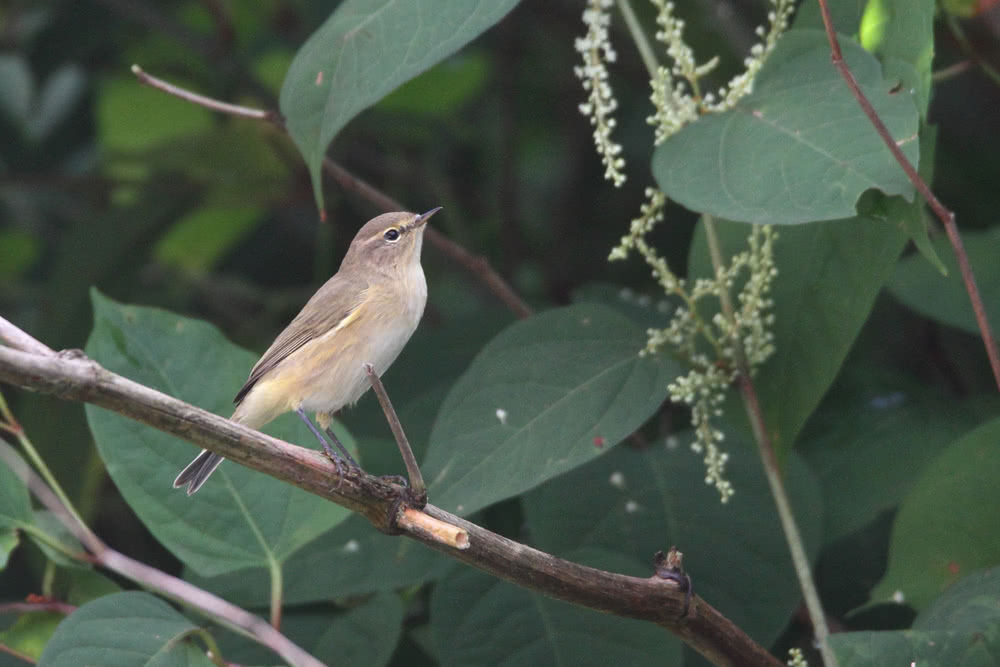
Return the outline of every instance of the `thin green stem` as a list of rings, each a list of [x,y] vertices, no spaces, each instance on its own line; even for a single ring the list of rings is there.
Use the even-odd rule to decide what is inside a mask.
[[[46,562],[43,574],[41,589],[44,596],[50,598],[54,597],[53,594],[53,588],[56,572],[56,565],[51,559]]]
[[[88,530],[85,523],[56,479],[44,461],[14,417],[1,391],[0,393],[0,412],[7,423],[16,429],[16,437],[23,450],[49,486],[63,505],[66,510],[81,527]]]
[[[32,537],[71,559],[77,560],[81,559],[82,552],[62,542],[53,536],[32,524],[22,524],[17,527]]]
[[[649,73],[651,79],[656,80],[659,74],[659,65],[651,45],[633,9],[629,0],[617,0],[618,7],[643,62]]]
[[[828,642],[829,630],[811,571],[811,566],[784,485],[776,456],[763,420],[763,415],[750,374],[750,370],[741,341],[733,341],[738,369],[740,390],[764,469],[791,555],[794,567],[824,663],[828,667],[835,667],[838,663]],[[706,214],[703,218],[713,268],[717,277],[723,270],[723,261],[714,219]],[[731,320],[735,317],[728,289],[719,294],[724,316]]]
[[[196,633],[202,640],[205,644],[210,655],[210,660],[218,667],[227,667],[228,663],[223,659],[221,651],[211,633],[204,629],[199,629]]]
[[[270,609],[270,620],[272,627],[278,630],[280,627],[282,616],[283,594],[283,574],[281,564],[278,560],[269,555],[269,566],[271,582]]]

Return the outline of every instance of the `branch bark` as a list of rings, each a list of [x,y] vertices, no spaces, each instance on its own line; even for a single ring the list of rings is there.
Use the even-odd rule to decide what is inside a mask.
[[[612,614],[652,622],[673,633],[717,665],[779,665],[783,664],[697,595],[691,596],[688,611],[684,616],[687,592],[675,581],[653,576],[644,579],[590,568],[558,558],[503,537],[429,504],[423,510],[430,521],[414,521],[415,508],[406,507],[406,490],[360,471],[346,470],[341,484],[331,484],[337,473],[332,462],[317,451],[293,445],[245,427],[110,372],[78,351],[41,352],[38,345],[27,344],[33,351],[0,346],[0,380],[31,391],[51,394],[63,399],[88,402],[119,413],[213,451],[233,461],[272,476],[364,515],[379,531],[401,534],[504,580],[551,597]],[[28,336],[0,317],[0,338],[16,346]],[[450,537],[442,539],[439,531],[425,528],[433,519],[453,527]]]

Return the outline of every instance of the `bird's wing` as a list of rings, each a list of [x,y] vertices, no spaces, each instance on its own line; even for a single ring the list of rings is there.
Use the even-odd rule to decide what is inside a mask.
[[[253,368],[246,382],[233,399],[238,405],[260,379],[296,351],[311,341],[327,333],[352,316],[364,302],[367,284],[345,278],[338,273],[325,283],[307,303],[293,320],[279,335]]]

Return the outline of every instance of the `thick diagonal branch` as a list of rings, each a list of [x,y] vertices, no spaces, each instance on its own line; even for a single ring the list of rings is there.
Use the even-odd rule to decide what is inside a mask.
[[[289,444],[208,412],[110,372],[80,352],[39,354],[0,346],[0,381],[65,399],[88,402],[116,412],[186,440],[246,466],[282,480],[362,514],[380,530],[402,534],[490,574],[544,595],[613,614],[653,622],[672,632],[717,665],[778,665],[782,664],[699,596],[692,596],[687,615],[683,616],[686,594],[676,582],[654,576],[644,579],[595,569],[558,558],[503,537],[428,504],[422,514],[455,529],[453,544],[442,538],[442,532],[424,529],[416,522],[399,518],[417,511],[405,506],[405,490],[357,470],[346,471],[341,485],[329,483],[337,475],[332,463],[317,451]],[[13,341],[21,337],[11,332],[13,325],[0,318],[0,340]]]

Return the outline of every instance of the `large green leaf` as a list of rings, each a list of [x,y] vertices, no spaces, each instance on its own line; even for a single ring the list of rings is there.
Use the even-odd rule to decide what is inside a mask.
[[[16,530],[8,528],[0,528],[0,571],[6,568],[10,554],[16,549],[20,542],[19,534]]]
[[[16,528],[20,526],[33,523],[33,516],[30,498],[27,488],[19,476],[2,462],[0,462],[0,528]],[[27,466],[22,460],[21,465]]]
[[[926,467],[946,445],[980,421],[976,412],[932,387],[903,376],[875,372],[869,367],[856,364],[847,368],[804,429],[798,448],[821,481],[825,503],[824,540],[828,544],[866,526],[881,513],[897,506],[920,477]]]
[[[931,70],[934,53],[934,28],[935,0],[869,0],[861,20],[859,34],[859,43],[866,49],[877,55],[885,64],[886,79],[899,75],[907,87],[913,90],[921,116],[925,118],[930,98]]]
[[[605,614],[545,597],[470,568],[455,571],[435,587],[431,600],[431,623],[438,657],[445,666],[506,665],[676,665],[681,663],[681,644],[663,629],[650,623]],[[619,572],[641,572],[643,568],[636,562],[619,554],[591,549],[571,555],[574,559],[592,566]]]
[[[224,463],[197,495],[190,497],[171,486],[178,471],[198,452],[196,448],[176,438],[103,409],[87,406],[88,421],[109,473],[130,506],[158,540],[195,571],[208,576],[255,566],[269,567],[283,562],[312,539],[347,517],[348,511],[285,483],[232,463]],[[255,359],[251,354],[230,344],[215,327],[156,309],[121,305],[93,292],[95,326],[86,351],[108,369],[220,415],[230,414],[232,394],[240,387]],[[294,415],[286,415],[267,431],[288,441],[316,446],[314,437]]]
[[[654,151],[653,172],[662,191],[688,209],[738,221],[789,224],[844,218],[855,214],[855,204],[863,192],[874,187],[888,194],[912,195],[912,186],[830,62],[830,48],[822,31],[796,30],[785,34],[757,78],[754,91],[729,112],[705,116],[669,139]],[[908,91],[892,91],[893,83],[883,80],[878,61],[851,40],[842,39],[843,53],[857,80],[910,162],[917,164],[919,114]]]
[[[299,604],[392,590],[415,585],[440,577],[452,561],[439,553],[410,540],[387,536],[377,531],[362,516],[353,516],[296,552],[286,563],[284,578],[284,601],[289,604]],[[270,589],[266,568],[227,573],[210,579],[188,573],[188,580],[245,607],[264,606],[269,602]]]
[[[501,19],[518,3],[514,0],[344,0],[299,50],[286,75],[280,95],[280,108],[286,119],[288,130],[303,156],[310,171],[317,200],[322,209],[321,172],[322,160],[328,146],[336,135],[356,114],[376,102],[401,84],[453,53]]]
[[[134,667],[138,665],[155,665],[159,667],[197,665],[212,666],[204,651],[188,639],[200,629],[161,600],[143,592],[123,592],[100,598],[79,608],[60,624],[43,652],[39,664],[45,667],[78,667],[82,665],[100,665],[104,667]]]
[[[840,0],[828,4],[834,27],[840,33],[856,35],[861,17],[869,0]],[[806,2],[800,4],[794,17],[794,27],[798,29],[823,29],[823,23],[818,2]]]
[[[395,650],[402,632],[404,613],[403,605],[398,595],[391,593],[379,593],[345,610],[335,610],[329,605],[323,608],[292,609],[282,615],[281,633],[322,662],[339,667],[379,667],[387,663]],[[219,629],[213,629],[226,662],[249,665],[265,665],[274,663],[274,653],[242,636]]]
[[[890,275],[906,238],[894,225],[864,216],[852,219],[805,226],[781,227],[775,246],[775,262],[779,272],[773,284],[775,353],[756,373],[755,382],[774,447],[781,455],[791,446],[805,422],[829,387],[874,304],[875,297]],[[703,224],[698,226],[691,250],[688,270],[692,276],[712,276]],[[720,222],[716,224],[724,254],[728,256],[744,247],[749,225]]]
[[[997,509],[1000,505],[1000,447],[1000,417],[985,424],[949,446],[939,458],[930,464],[902,504],[894,524],[886,575],[871,593],[873,601],[887,600],[901,593],[904,600],[918,610],[923,609],[947,588],[971,572],[1000,564],[1000,534],[997,530]]]
[[[677,365],[659,355],[638,356],[646,341],[644,329],[615,311],[599,304],[582,304],[545,312],[511,325],[484,348],[448,395],[432,431],[431,442],[423,469],[432,503],[464,515],[522,492],[600,455],[629,435],[655,413],[667,396],[667,385],[677,374]]]
[[[4,628],[0,635],[0,644],[19,653],[37,660],[41,657],[49,641],[64,618],[64,614],[46,611],[44,612],[32,612],[20,614],[10,626]],[[5,653],[0,652],[0,664],[4,667],[20,666],[26,664],[20,660],[15,661],[12,657],[9,662],[4,661],[7,657]]]
[[[596,461],[549,482],[524,497],[527,530],[534,546],[563,557],[584,546],[610,550],[636,561],[650,563],[655,552],[675,545],[685,554],[685,569],[692,575],[695,591],[763,645],[770,645],[785,626],[801,600],[787,546],[759,460],[749,443],[730,437],[724,442],[730,457],[726,472],[737,493],[729,504],[720,504],[716,490],[706,484],[702,458],[689,450],[690,432],[684,432],[639,451],[623,446]],[[798,457],[793,455],[785,480],[808,553],[814,556],[820,543],[820,495],[814,478]],[[651,573],[650,564],[641,570],[624,572],[641,576]],[[752,536],[752,549],[746,549],[748,536]]]
[[[954,665],[991,667],[1000,661],[1000,567],[989,570],[972,574],[952,586],[916,618],[911,630],[892,632],[851,632],[832,635],[829,641],[843,667],[877,667],[883,665]]]
[[[889,287],[893,295],[913,310],[939,322],[977,334],[979,330],[954,254],[946,237],[941,235],[932,243],[949,271],[945,277],[914,254],[900,261]],[[963,242],[994,333],[1000,332],[1000,226],[981,231],[966,231],[962,233]]]

